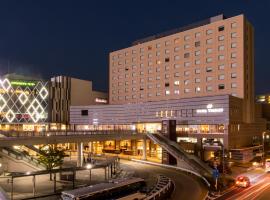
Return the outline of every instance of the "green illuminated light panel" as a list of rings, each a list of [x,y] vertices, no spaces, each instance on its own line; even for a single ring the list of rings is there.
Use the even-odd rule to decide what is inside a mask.
[[[11,81],[11,83],[10,81],[11,85],[22,86],[35,86],[35,83],[34,82],[30,82],[18,81]]]

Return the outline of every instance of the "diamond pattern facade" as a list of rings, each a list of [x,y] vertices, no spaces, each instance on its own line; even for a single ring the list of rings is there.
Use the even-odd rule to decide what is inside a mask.
[[[10,123],[14,124],[21,123],[39,123],[46,122],[48,117],[48,104],[49,100],[48,83],[40,81],[23,81],[4,79],[0,80],[0,124],[6,124]]]

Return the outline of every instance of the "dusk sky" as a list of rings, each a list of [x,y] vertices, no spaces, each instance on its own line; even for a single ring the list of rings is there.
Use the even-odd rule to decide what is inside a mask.
[[[170,0],[165,1],[151,0],[121,1],[101,0],[97,1],[53,0],[42,1],[32,0],[18,1],[9,0],[0,2],[0,76],[8,71],[9,62],[9,72],[13,72],[37,75],[47,78],[56,75],[66,75],[94,81],[94,89],[108,91],[108,60],[109,52],[129,46],[135,40],[173,29],[223,13],[226,17],[244,13],[255,28],[255,78],[256,94],[270,92],[270,77],[266,74],[270,74],[269,54],[270,46],[270,28],[269,24],[270,0],[198,0],[194,1]]]

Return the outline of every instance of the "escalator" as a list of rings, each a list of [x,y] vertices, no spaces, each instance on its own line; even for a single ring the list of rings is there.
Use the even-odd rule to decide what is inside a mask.
[[[181,163],[185,162],[189,167],[190,168],[195,171],[204,176],[208,175],[212,173],[212,169],[205,163],[199,159],[199,158],[184,151],[177,142],[172,141],[164,136],[158,133],[152,134],[148,133],[147,136],[153,141],[159,145],[165,150],[169,153],[174,157],[175,157],[177,161],[177,165],[182,168],[181,164],[182,165]]]
[[[33,168],[38,170],[45,169],[45,166],[40,163],[39,163],[37,159],[30,155],[25,151],[8,147],[2,147],[4,148],[0,148],[0,154],[5,157],[6,157],[15,161],[16,159],[19,162],[24,163],[28,165],[33,167]]]

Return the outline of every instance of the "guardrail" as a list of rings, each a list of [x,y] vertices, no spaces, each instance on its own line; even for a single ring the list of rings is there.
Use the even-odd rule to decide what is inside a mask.
[[[206,178],[201,175],[198,173],[194,171],[187,169],[175,166],[168,165],[162,164],[146,161],[134,159],[131,159],[132,161],[139,162],[146,164],[154,165],[156,166],[169,168],[182,171],[187,173],[190,174],[191,174],[199,178],[209,187],[211,186],[211,185]]]
[[[175,187],[175,185],[173,181],[169,178],[165,176],[161,175],[159,175],[157,183],[155,187],[148,195],[145,199],[146,200],[160,200],[164,199],[169,198]]]
[[[119,131],[114,130],[112,131],[53,131],[35,132],[31,131],[27,132],[23,131],[0,131],[0,135],[1,134],[6,137],[12,137],[16,138],[21,137],[40,137],[59,136],[69,136],[88,135],[101,135],[120,134],[118,133],[127,134],[132,134],[130,135],[138,134],[142,134],[135,131],[123,131],[119,130]]]

